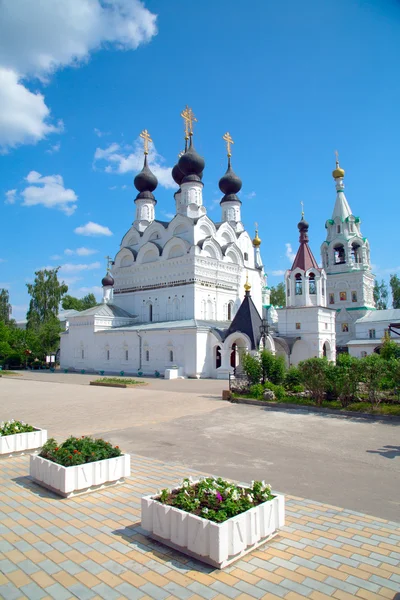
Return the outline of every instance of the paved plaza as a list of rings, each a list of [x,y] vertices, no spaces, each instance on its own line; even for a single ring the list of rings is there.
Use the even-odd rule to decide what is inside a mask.
[[[0,379],[0,417],[21,419],[48,429],[50,435],[61,440],[70,434],[103,436],[132,454],[132,475],[123,485],[65,500],[34,484],[29,477],[29,458],[25,456],[0,460],[0,597],[6,600],[50,598],[60,599],[175,598],[256,598],[297,600],[306,597],[314,600],[360,598],[367,600],[385,598],[393,600],[400,591],[400,549],[399,462],[398,421],[392,423],[268,409],[222,402],[219,397],[227,382],[150,380],[142,389],[116,389],[88,387],[89,376],[33,373],[18,379]],[[140,496],[177,483],[182,477],[199,472],[225,476],[241,481],[265,477],[276,490],[287,494],[286,526],[275,539],[221,572],[195,562],[145,537],[140,527]]]

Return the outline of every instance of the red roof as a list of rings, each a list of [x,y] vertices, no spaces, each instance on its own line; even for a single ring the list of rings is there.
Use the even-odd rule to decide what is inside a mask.
[[[306,271],[311,268],[314,268],[320,270],[318,265],[308,244],[307,241],[301,241],[300,245],[291,269],[292,271],[297,268]]]

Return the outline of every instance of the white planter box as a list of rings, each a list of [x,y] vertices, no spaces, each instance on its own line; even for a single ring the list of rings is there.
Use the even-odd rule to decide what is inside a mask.
[[[30,461],[30,476],[38,483],[64,497],[70,497],[82,493],[123,482],[124,478],[130,476],[130,454],[125,454],[118,457],[114,457],[109,459],[73,466],[65,467],[39,456],[31,456]]]
[[[284,524],[284,495],[276,495],[276,497],[222,523],[216,523],[173,507],[161,503],[152,496],[142,497],[141,506],[141,526],[153,538],[171,547],[217,568],[224,568],[272,538]]]
[[[0,456],[11,456],[25,453],[27,451],[35,450],[41,448],[47,440],[47,430],[35,429],[34,431],[30,432],[9,435],[0,437]]]

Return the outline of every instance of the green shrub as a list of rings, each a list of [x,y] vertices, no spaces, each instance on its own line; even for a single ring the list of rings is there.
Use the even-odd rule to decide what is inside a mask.
[[[302,379],[300,371],[297,367],[291,366],[287,371],[285,375],[284,385],[288,390],[293,391],[297,391],[293,388],[300,386],[302,383]]]
[[[294,393],[300,393],[304,392],[304,386],[301,384],[297,384],[299,385],[293,385],[290,390],[291,391]]]
[[[268,389],[274,392],[275,396],[278,401],[282,401],[286,397],[286,393],[285,388],[281,385],[276,385],[270,382],[266,382],[264,385],[264,389]]]
[[[280,385],[285,381],[286,368],[285,361],[283,356],[276,356],[269,351],[265,350],[260,353],[260,359],[262,370],[262,377],[264,381],[267,380],[271,382],[276,385]]]
[[[306,360],[299,363],[298,367],[300,371],[303,383],[306,389],[310,391],[310,395],[315,401],[317,406],[321,406],[325,395],[328,381],[328,374],[329,364],[326,358],[319,358],[315,357]]]
[[[244,353],[242,357],[242,365],[243,369],[246,374],[250,384],[257,384],[260,382],[262,374],[262,368],[260,360],[258,356],[254,356],[248,353]]]
[[[259,399],[263,397],[264,388],[262,384],[258,383],[259,384],[253,384],[249,389],[249,395],[254,398]]]
[[[122,454],[118,446],[113,447],[110,443],[102,439],[94,439],[88,436],[83,436],[79,438],[71,436],[59,446],[54,438],[50,438],[44,445],[39,455],[46,459],[66,467],[76,465],[103,460],[119,456]]]

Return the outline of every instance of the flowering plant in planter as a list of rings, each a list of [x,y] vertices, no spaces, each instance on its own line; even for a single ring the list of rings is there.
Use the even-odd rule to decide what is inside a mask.
[[[65,467],[84,464],[121,456],[121,451],[118,446],[113,447],[110,443],[102,439],[94,439],[88,436],[83,436],[79,438],[71,436],[59,446],[54,438],[50,438],[44,445],[39,455],[41,457]]]
[[[0,436],[6,436],[11,435],[31,432],[35,431],[35,428],[21,421],[16,421],[13,419],[5,422],[4,421],[0,423]]]
[[[175,490],[163,489],[156,499],[163,504],[169,505],[217,523],[221,523],[275,497],[271,492],[271,486],[263,481],[252,481],[250,487],[239,486],[220,478],[208,477],[195,483],[189,478],[185,478],[182,482],[182,487]]]

